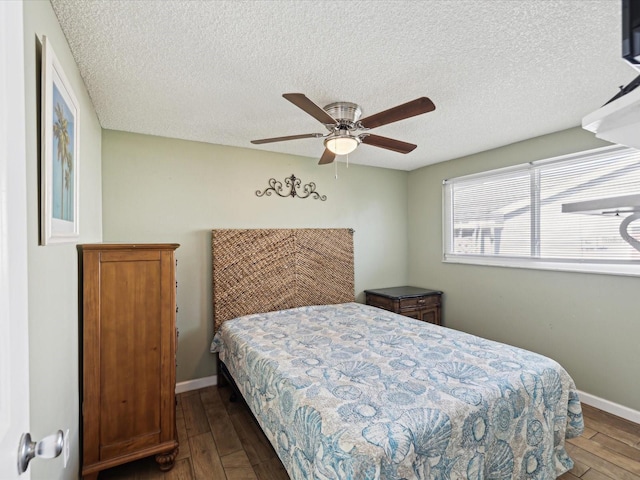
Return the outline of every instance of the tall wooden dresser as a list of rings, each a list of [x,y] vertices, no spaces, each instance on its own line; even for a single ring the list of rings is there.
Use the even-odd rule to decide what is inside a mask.
[[[82,356],[83,379],[81,408],[82,414],[82,477],[95,480],[101,470],[154,454],[161,470],[169,470],[173,465],[178,447],[175,422],[176,287],[174,254],[178,244],[87,244],[79,245],[83,317]]]

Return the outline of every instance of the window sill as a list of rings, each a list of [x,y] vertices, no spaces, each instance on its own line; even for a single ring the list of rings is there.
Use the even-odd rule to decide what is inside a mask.
[[[530,269],[548,270],[568,272],[601,274],[623,276],[640,276],[640,262],[628,263],[615,263],[576,261],[573,262],[569,261],[538,260],[534,259],[495,257],[460,255],[447,255],[443,257],[443,263],[451,263],[475,265]]]

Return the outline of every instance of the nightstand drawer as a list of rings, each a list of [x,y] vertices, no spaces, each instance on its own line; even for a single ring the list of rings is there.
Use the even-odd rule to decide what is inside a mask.
[[[407,298],[399,300],[399,307],[402,312],[412,310],[420,309],[429,306],[435,306],[440,305],[440,295],[430,295],[432,296]]]
[[[394,300],[383,297],[372,295],[366,294],[366,304],[391,311],[395,311]]]

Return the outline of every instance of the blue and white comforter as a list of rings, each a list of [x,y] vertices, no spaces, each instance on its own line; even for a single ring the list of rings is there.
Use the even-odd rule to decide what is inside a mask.
[[[564,448],[565,439],[581,434],[583,423],[580,404],[573,380],[559,364],[549,358],[521,349],[419,321],[356,303],[338,305],[303,307],[278,312],[250,315],[225,322],[213,340],[212,351],[218,352],[293,480],[366,479],[551,479],[572,468],[572,462]]]

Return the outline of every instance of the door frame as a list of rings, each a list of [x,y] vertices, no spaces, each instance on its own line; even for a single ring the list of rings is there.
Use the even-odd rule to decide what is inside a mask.
[[[28,432],[30,427],[28,308],[27,239],[26,136],[23,0],[0,1],[0,329],[2,333],[0,340],[0,417],[0,471],[5,479],[18,479],[17,460],[18,443],[23,432]],[[23,480],[30,478],[30,470],[19,477]]]

